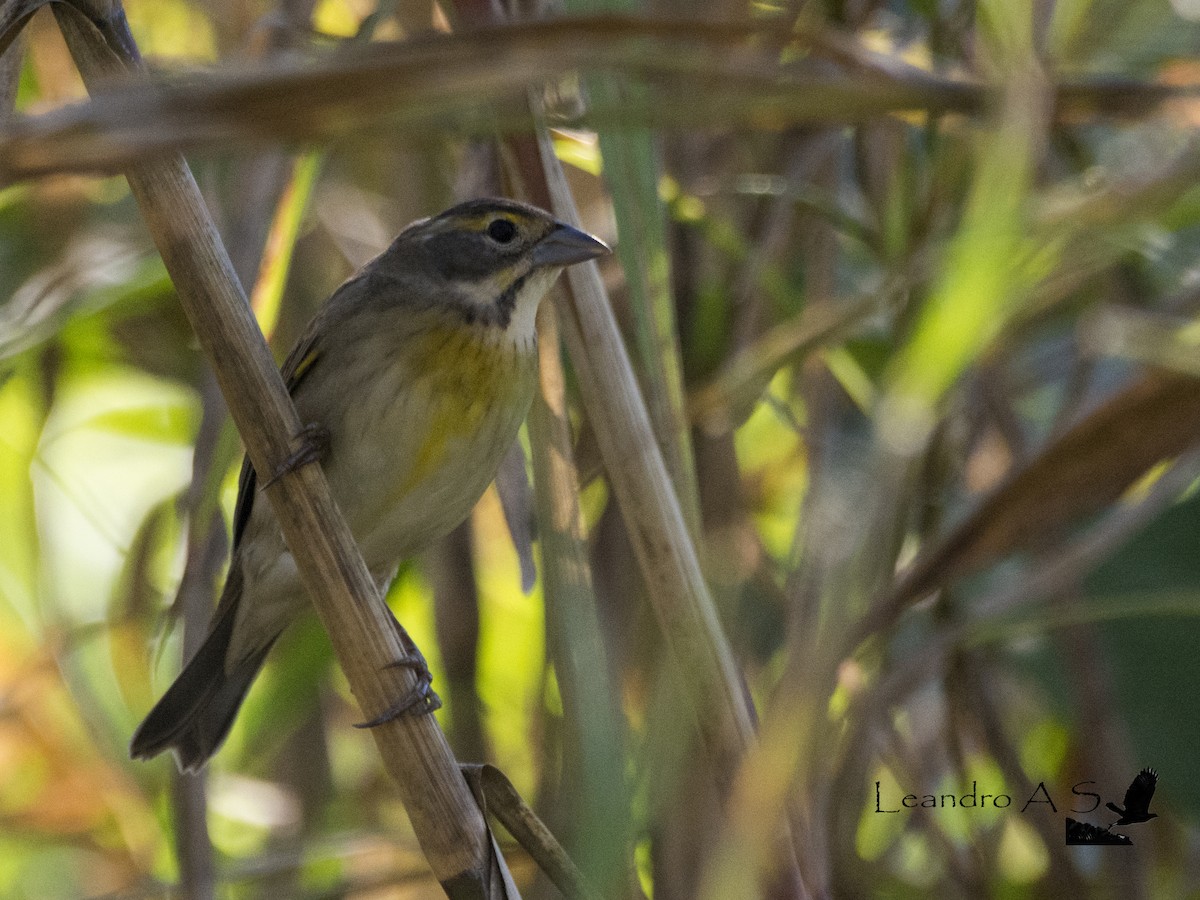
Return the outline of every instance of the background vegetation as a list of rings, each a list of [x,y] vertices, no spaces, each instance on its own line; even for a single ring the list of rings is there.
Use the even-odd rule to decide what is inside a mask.
[[[118,167],[169,145],[184,146],[265,331],[281,355],[330,291],[408,222],[468,195],[518,190],[524,169],[509,139],[532,128],[524,86],[542,85],[584,224],[618,246],[603,271],[710,589],[761,723],[761,741],[741,765],[702,752],[682,697],[697,674],[670,665],[604,464],[598,424],[577,398],[585,373],[566,367],[592,582],[542,590],[555,526],[515,469],[490,493],[466,526],[402,570],[389,600],[429,657],[447,708],[439,715],[461,760],[491,760],[506,772],[611,896],[737,897],[787,889],[758,872],[785,820],[807,889],[836,896],[1184,896],[1200,890],[1199,668],[1200,554],[1198,333],[1200,229],[1198,110],[1200,7],[1186,0],[973,2],[566,2],[575,25],[489,27],[487,3],[131,0],[126,9],[153,82],[68,108],[85,94],[51,15],[38,12],[3,58],[18,110],[0,141],[0,813],[0,896],[186,896],[439,896],[368,736],[349,727],[360,716],[315,620],[289,632],[204,780],[179,780],[170,761],[130,763],[127,738],[178,668],[183,643],[202,628],[224,565],[240,445]],[[1142,765],[1159,769],[1155,822],[1129,829],[1135,848],[1064,848],[1064,817],[1108,825],[1072,787],[1116,801]],[[964,794],[972,787],[1014,798],[1006,808],[892,810],[904,794]],[[529,896],[555,896],[515,848],[509,857]],[[578,657],[601,645],[607,661],[578,671]]]

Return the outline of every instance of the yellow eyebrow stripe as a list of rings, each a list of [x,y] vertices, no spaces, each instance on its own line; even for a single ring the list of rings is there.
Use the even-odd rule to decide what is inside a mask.
[[[520,224],[512,215],[492,212],[491,213],[479,214],[455,220],[455,226],[458,227],[481,231],[485,229],[491,222],[501,219],[511,222],[515,225]]]

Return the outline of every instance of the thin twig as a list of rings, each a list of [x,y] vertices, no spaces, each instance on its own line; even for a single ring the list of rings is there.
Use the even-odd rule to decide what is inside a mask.
[[[458,133],[492,132],[497,125],[525,129],[535,123],[522,103],[525,87],[579,70],[624,72],[652,86],[645,101],[592,106],[588,123],[677,125],[706,124],[783,127],[802,122],[845,123],[903,111],[982,113],[997,99],[993,86],[907,70],[887,78],[855,73],[819,75],[780,62],[778,47],[753,39],[774,32],[754,27],[610,16],[487,26],[454,34],[368,44],[314,61],[291,60],[160,78],[109,89],[92,100],[37,117],[18,117],[8,125],[0,142],[0,183],[61,171],[114,171],[132,161],[169,150],[254,142],[330,137],[385,123]],[[1108,79],[1054,84],[1057,116],[1067,116],[1077,109],[1144,118],[1170,99],[1194,97],[1198,87]],[[700,90],[706,95],[704,104],[690,102]]]

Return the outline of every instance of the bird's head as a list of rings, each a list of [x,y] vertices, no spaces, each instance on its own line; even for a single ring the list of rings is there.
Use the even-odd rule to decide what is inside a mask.
[[[514,201],[490,198],[464,202],[436,216],[415,222],[402,232],[393,246],[435,281],[439,297],[459,311],[467,322],[500,329],[516,335],[532,336],[537,305],[563,267],[609,253],[609,248],[601,241],[535,207]]]

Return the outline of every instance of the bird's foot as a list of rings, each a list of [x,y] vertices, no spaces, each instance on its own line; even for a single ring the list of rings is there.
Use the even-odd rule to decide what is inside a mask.
[[[423,656],[414,644],[407,648],[410,655],[391,663],[385,668],[411,668],[417,675],[417,683],[412,690],[381,714],[365,722],[355,724],[354,727],[362,729],[373,728],[405,715],[426,715],[441,708],[442,702],[436,692],[431,689],[432,676]]]
[[[330,434],[327,428],[317,423],[308,423],[294,438],[300,444],[297,448],[262,485],[263,491],[285,475],[295,471],[306,465],[324,461],[328,455],[330,447]]]

